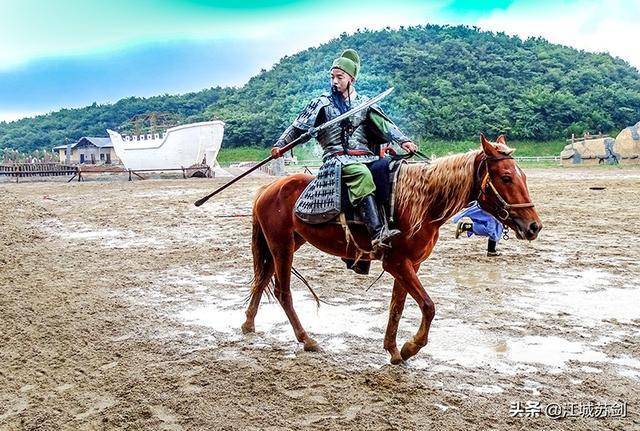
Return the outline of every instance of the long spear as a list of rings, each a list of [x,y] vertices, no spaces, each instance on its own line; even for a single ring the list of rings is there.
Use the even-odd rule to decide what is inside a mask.
[[[367,108],[381,100],[393,91],[394,87],[392,87],[352,109],[328,121],[317,127],[313,127],[293,141],[281,148],[281,153],[285,153],[294,147],[314,137],[321,131]],[[198,207],[215,195],[251,173],[275,158],[273,155],[271,155],[243,173],[194,203]]]

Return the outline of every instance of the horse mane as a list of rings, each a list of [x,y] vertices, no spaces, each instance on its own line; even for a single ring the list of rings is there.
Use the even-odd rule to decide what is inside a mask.
[[[463,208],[468,202],[474,180],[474,163],[476,156],[483,150],[473,150],[469,152],[435,159],[432,163],[405,164],[401,167],[396,188],[395,207],[398,214],[404,213],[408,214],[410,230],[406,235],[411,235],[420,229],[427,215],[430,215],[432,221],[445,220]],[[431,212],[437,208],[440,210],[435,215]]]

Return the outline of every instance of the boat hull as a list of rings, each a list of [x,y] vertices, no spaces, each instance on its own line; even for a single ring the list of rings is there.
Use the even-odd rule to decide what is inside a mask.
[[[183,125],[168,129],[162,137],[157,135],[148,135],[137,137],[124,137],[117,132],[111,130],[107,130],[117,156],[128,170],[153,170],[172,169],[186,167],[203,162],[213,168],[217,165],[217,156],[220,149],[224,130],[224,122],[216,120],[217,121],[203,122]]]

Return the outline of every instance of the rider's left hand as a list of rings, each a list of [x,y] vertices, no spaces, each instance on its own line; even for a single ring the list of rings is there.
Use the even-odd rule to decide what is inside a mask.
[[[402,148],[406,151],[412,153],[416,152],[418,149],[417,145],[411,141],[408,141],[401,144],[401,148]]]

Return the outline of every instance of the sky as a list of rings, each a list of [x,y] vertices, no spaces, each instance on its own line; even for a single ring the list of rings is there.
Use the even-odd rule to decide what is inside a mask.
[[[606,52],[623,59],[640,70],[640,0],[422,0],[418,1],[340,0],[243,0],[109,0],[0,0],[0,121],[9,121],[65,108],[80,107],[96,103],[111,103],[128,96],[146,97],[161,94],[179,94],[216,86],[240,86],[262,69],[268,69],[282,57],[324,43],[344,32],[351,33],[358,29],[376,29],[424,24],[464,24],[495,32],[500,31],[522,37],[541,36],[550,41],[593,52]]]

